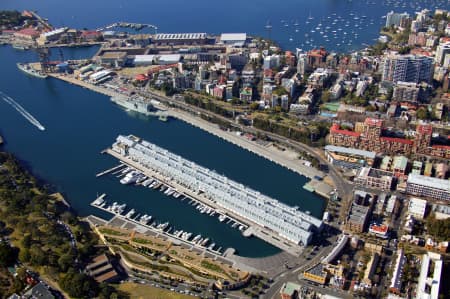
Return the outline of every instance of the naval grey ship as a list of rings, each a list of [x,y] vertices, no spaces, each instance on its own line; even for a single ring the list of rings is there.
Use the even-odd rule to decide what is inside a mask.
[[[154,111],[153,106],[150,102],[141,97],[137,96],[132,97],[122,96],[113,96],[112,98],[111,96],[111,101],[127,109],[128,110],[137,112],[142,113],[148,115],[152,112]]]

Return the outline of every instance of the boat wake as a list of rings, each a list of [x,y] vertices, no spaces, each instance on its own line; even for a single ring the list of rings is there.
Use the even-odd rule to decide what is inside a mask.
[[[45,127],[25,109],[13,99],[7,95],[0,91],[0,95],[4,101],[10,105],[17,111],[32,124],[38,128],[39,130],[44,131]]]

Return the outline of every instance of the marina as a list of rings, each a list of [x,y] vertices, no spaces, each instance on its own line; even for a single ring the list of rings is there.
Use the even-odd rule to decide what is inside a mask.
[[[196,208],[199,213],[211,216],[216,216],[220,222],[225,222],[233,228],[239,229],[242,233],[249,227],[241,222],[226,215],[222,212],[204,204],[178,191],[173,187],[161,182],[154,178],[145,176],[134,168],[121,163],[118,165],[97,174],[98,177],[108,174],[120,174],[115,178],[120,177],[129,178],[125,184],[132,184],[150,189],[158,190],[170,198],[180,199],[182,201],[189,200],[189,204]],[[143,214],[145,215],[138,214],[133,208],[125,213],[126,208],[126,204],[118,204],[116,201],[110,204],[105,201],[106,194],[104,193],[91,203],[92,206],[113,214],[116,216],[125,218],[132,221],[138,222],[146,227],[155,229],[161,232],[185,241],[193,245],[204,247],[217,254],[221,253],[222,247],[218,246],[208,238],[204,238],[199,234],[194,237],[192,233],[181,230],[175,230],[168,222],[162,223],[158,223],[152,215]],[[130,183],[130,177],[140,177],[140,180],[135,180]]]
[[[118,142],[113,145],[114,150],[108,149],[104,151],[128,166],[132,178],[143,174],[146,178],[141,178],[141,182],[151,179],[156,180],[147,186],[154,189],[156,185],[163,193],[170,194],[173,199],[175,192],[182,195],[178,197],[186,198],[200,213],[217,216],[219,221],[230,224],[232,228],[239,229],[246,238],[253,235],[269,243],[293,254],[298,254],[302,251],[303,245],[307,243],[315,230],[321,230],[322,222],[309,214],[298,211],[298,207],[288,207],[265,196],[225,178],[217,177],[216,182],[221,180],[233,187],[233,198],[240,198],[239,192],[250,195],[247,200],[256,201],[265,198],[265,203],[269,205],[269,213],[276,213],[276,219],[271,217],[267,224],[263,224],[257,220],[252,220],[251,216],[241,213],[244,211],[234,210],[224,203],[216,201],[221,198],[228,198],[226,194],[209,195],[208,185],[199,186],[196,191],[191,189],[188,185],[188,181],[178,181],[175,173],[170,174],[164,173],[161,169],[155,170],[143,166],[136,157],[132,158],[120,154],[121,149],[127,151],[133,151],[131,144],[126,150],[121,144],[128,138],[136,141],[135,137],[118,136]],[[180,161],[181,157],[175,156],[161,149],[156,148],[165,158]],[[288,226],[291,233],[295,232],[294,236],[298,237],[297,241],[286,238],[283,232]],[[256,206],[263,210],[265,206],[254,205],[251,210],[253,214]],[[289,213],[276,212],[278,209],[288,209]],[[188,163],[197,170],[198,166],[186,161],[184,165]],[[297,216],[291,219],[285,217],[293,214]],[[221,187],[213,190],[226,190],[227,187]],[[245,207],[244,203],[239,203],[238,208]],[[283,221],[283,225],[276,225],[279,220]],[[150,146],[146,141],[142,141],[146,146]],[[212,201],[210,196],[214,196],[216,200]],[[204,174],[208,170],[199,170]],[[190,174],[192,179],[196,174]],[[207,182],[206,178],[201,182]],[[165,169],[171,168],[166,165]]]
[[[157,235],[163,235],[171,238],[179,242],[182,242],[186,244],[206,250],[218,255],[222,255],[222,248],[212,241],[211,242],[209,237],[204,237],[200,234],[195,235],[191,232],[180,230],[178,230],[171,226],[169,222],[159,222],[151,215],[146,214],[142,215],[135,210],[134,208],[128,209],[126,204],[121,204],[116,202],[110,203],[105,200],[106,194],[104,193],[97,197],[91,204],[91,206],[112,214],[117,218],[126,220],[140,226],[152,231]]]

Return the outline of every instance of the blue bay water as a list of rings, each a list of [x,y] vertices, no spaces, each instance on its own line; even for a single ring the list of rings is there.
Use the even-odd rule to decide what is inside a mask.
[[[15,62],[37,61],[37,55],[31,51],[23,52],[5,46],[0,48],[0,90],[14,99],[46,127],[45,131],[40,131],[0,98],[0,132],[6,139],[6,148],[29,166],[33,173],[49,182],[64,193],[75,209],[82,215],[94,214],[108,216],[89,206],[97,193],[108,193],[108,200],[126,203],[141,213],[151,214],[161,221],[168,221],[177,228],[208,236],[223,248],[234,247],[243,256],[266,256],[279,250],[255,238],[248,239],[241,236],[240,232],[211,217],[202,214],[184,202],[170,198],[159,192],[141,188],[120,185],[117,179],[110,176],[95,178],[96,173],[117,164],[111,157],[100,155],[100,151],[110,145],[118,134],[135,134],[229,177],[291,205],[297,205],[318,217],[322,214],[324,203],[322,199],[302,189],[306,179],[255,155],[177,120],[164,123],[154,119],[129,114],[111,103],[107,97],[54,79],[42,80],[26,76],[16,68]],[[0,4],[0,9],[31,9],[50,19],[55,26],[68,26],[80,28],[94,28],[118,21],[142,22],[156,24],[161,32],[245,32],[256,35],[267,36],[264,26],[269,19],[272,25],[271,37],[285,48],[312,47],[304,41],[314,39],[317,45],[323,44],[330,49],[342,51],[355,47],[360,48],[363,43],[371,43],[378,35],[379,28],[384,21],[381,17],[391,10],[411,12],[419,8],[439,6],[445,8],[446,1],[340,1],[322,0],[312,1],[290,0],[281,2],[263,0],[247,1],[229,0],[226,4],[201,0],[185,1],[179,0],[155,2],[143,0],[127,1],[113,0],[65,2],[54,0],[38,1],[26,0],[18,1],[2,0]],[[320,32],[310,33],[320,23],[325,30],[334,20],[344,28],[355,17],[364,17],[365,22],[357,21],[360,34],[352,43],[338,46],[335,40],[327,43]],[[64,49],[65,60],[89,57],[96,53],[97,48]]]
[[[351,49],[358,49],[367,44],[372,44],[379,35],[379,30],[386,22],[381,17],[390,11],[414,13],[424,8],[432,10],[436,8],[449,9],[450,5],[446,0],[319,0],[312,1],[304,0],[285,0],[281,1],[265,0],[230,0],[225,2],[201,0],[172,0],[168,1],[138,0],[127,1],[123,0],[71,1],[49,0],[1,0],[0,8],[35,10],[44,17],[48,18],[54,26],[68,26],[80,28],[97,28],[120,21],[149,23],[158,26],[160,33],[187,32],[204,32],[218,34],[224,32],[246,32],[253,35],[266,37],[270,34],[264,29],[268,21],[272,24],[271,38],[287,49],[302,48],[306,50],[313,47],[324,46],[330,50],[345,51]],[[298,21],[298,26],[293,25]]]
[[[248,256],[262,256],[275,253],[277,249],[255,238],[245,239],[238,230],[218,221],[217,217],[204,216],[185,202],[168,197],[159,192],[141,187],[122,186],[114,176],[96,178],[94,174],[118,164],[112,157],[99,154],[101,150],[111,145],[118,134],[134,134],[249,186],[291,205],[297,205],[318,217],[322,215],[324,200],[304,190],[305,178],[181,121],[171,120],[166,123],[155,119],[129,113],[111,103],[108,97],[55,79],[42,80],[27,76],[17,69],[15,62],[36,60],[35,53],[15,50],[8,46],[0,47],[1,77],[0,90],[20,104],[45,127],[46,131],[40,131],[8,104],[0,99],[0,132],[6,139],[6,148],[29,166],[33,173],[49,182],[65,194],[75,210],[82,215],[94,214],[106,216],[88,204],[100,193],[106,192],[109,200],[124,203],[142,213],[151,214],[160,221],[168,221],[177,228],[208,236],[223,248],[234,247],[240,254]],[[74,58],[89,57],[97,48],[65,49],[64,56]]]

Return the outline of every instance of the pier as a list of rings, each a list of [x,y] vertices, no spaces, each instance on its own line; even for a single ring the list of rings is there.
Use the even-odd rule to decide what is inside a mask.
[[[300,211],[297,207],[288,206],[234,181],[193,163],[145,141],[140,141],[135,137],[131,136],[127,137],[119,136],[112,149],[107,149],[105,152],[136,169],[148,177],[155,178],[165,184],[215,210],[223,210],[222,214],[245,224],[246,230],[244,236],[254,235],[277,247],[294,255],[300,254],[303,249],[303,245],[307,245],[314,232],[321,229],[322,224],[320,220]]]
[[[128,158],[124,157],[110,149],[106,149],[104,152],[116,158],[128,166],[138,170],[148,177],[156,179],[166,185],[176,189],[180,193],[188,197],[209,207],[211,207],[213,203],[203,195],[194,192],[179,184],[177,184],[169,178],[162,175],[150,169],[144,168],[139,164]],[[253,235],[285,251],[294,256],[299,256],[303,251],[303,247],[277,238],[275,233],[267,229],[261,227],[261,229],[256,229],[246,232],[247,236]],[[235,213],[228,211],[219,212],[236,222],[244,223],[247,228],[255,226],[251,224],[246,219]],[[213,207],[217,210],[223,210],[219,207]],[[259,232],[264,231],[264,234]],[[271,237],[275,235],[275,238]]]
[[[121,163],[122,164],[120,164],[116,166],[101,172],[96,174],[96,176],[97,178],[107,174],[115,171],[120,169],[121,168],[125,167],[125,165]]]
[[[137,31],[146,28],[150,28],[155,30],[155,34],[157,33],[158,27],[154,25],[150,24],[137,23],[125,22],[116,22],[96,29],[96,31],[100,31],[109,30],[116,27],[129,28],[131,28]]]

